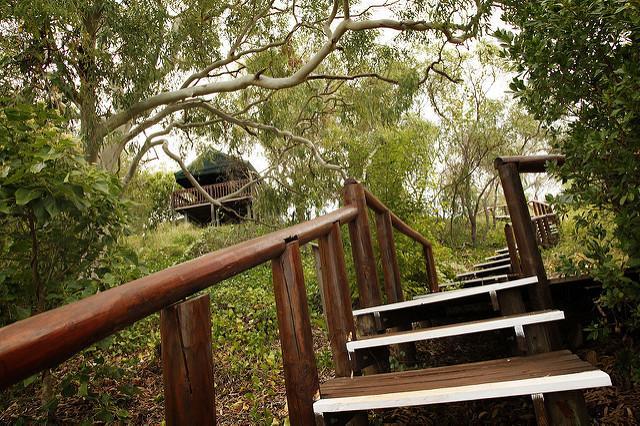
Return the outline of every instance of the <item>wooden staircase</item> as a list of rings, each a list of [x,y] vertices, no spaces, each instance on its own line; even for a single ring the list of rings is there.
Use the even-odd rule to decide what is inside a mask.
[[[535,276],[488,285],[428,294],[411,300],[354,310],[353,314],[356,321],[363,316],[372,315],[383,325],[385,316],[412,313],[414,320],[411,329],[402,331],[384,330],[379,334],[360,337],[345,344],[354,365],[358,363],[358,353],[390,346],[512,328],[522,355],[508,358],[407,371],[332,379],[320,385],[319,399],[313,403],[317,424],[343,423],[346,418],[335,415],[367,410],[404,407],[523,395],[536,395],[553,392],[562,392],[611,385],[609,376],[565,350],[523,356],[527,351],[526,340],[530,327],[564,319],[564,312],[554,309],[513,314],[433,327],[422,327],[415,309],[442,304],[449,304],[480,296],[490,299],[495,311],[501,311],[498,299],[508,304],[511,299],[502,297],[503,293],[518,292],[539,283]]]
[[[94,295],[87,298],[0,328],[0,390],[61,362],[102,339],[159,311],[166,424],[214,425],[216,413],[208,294],[192,297],[208,287],[269,261],[271,265],[290,423],[294,425],[343,424],[353,418],[360,424],[366,423],[365,410],[434,404],[532,394],[538,424],[588,424],[581,389],[611,385],[610,377],[562,348],[557,324],[565,314],[555,309],[520,179],[519,172],[544,172],[546,162],[559,157],[504,157],[496,161],[514,230],[506,235],[508,248],[499,250],[470,274],[462,274],[464,288],[441,292],[431,243],[399,218],[358,182],[349,179],[344,186],[344,206],[321,217],[231,246]],[[512,328],[514,337],[512,352],[499,359],[389,373],[389,346],[396,346],[401,354],[415,351],[415,342],[465,335],[482,343],[481,333]],[[321,384],[317,370],[300,247],[317,240],[318,276],[336,377]],[[394,230],[417,242],[424,255],[428,294],[411,300],[404,300],[393,234]],[[352,295],[347,273],[341,226],[348,226],[356,282],[358,310],[352,310]],[[368,211],[373,211],[385,293],[381,293]],[[465,311],[464,321],[448,313]],[[520,262],[514,263],[515,241]]]

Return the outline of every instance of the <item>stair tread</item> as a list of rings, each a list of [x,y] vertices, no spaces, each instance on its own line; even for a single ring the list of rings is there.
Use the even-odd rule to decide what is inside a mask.
[[[338,378],[330,380],[321,385],[320,391],[321,399],[314,403],[314,410],[317,414],[333,412],[365,410],[472,400],[539,393],[553,392],[611,385],[609,376],[568,351],[559,351],[522,357],[517,357],[425,369],[347,378]]]
[[[537,282],[537,277],[533,276],[515,280],[481,286],[460,289],[442,292],[431,293],[419,298],[410,300],[355,310],[353,312],[354,316],[362,315],[377,312],[389,311],[409,308],[429,304],[482,294],[488,294],[491,292],[533,284]]]
[[[564,315],[563,311],[557,310],[545,310],[539,311],[515,314],[486,319],[433,327],[404,331],[387,333],[382,335],[367,336],[355,341],[351,341],[347,343],[347,348],[349,352],[366,348],[385,346],[395,344],[441,338],[494,330],[564,319]]]
[[[510,262],[510,258],[506,257],[508,258],[494,260],[481,263],[473,265],[474,268],[483,268],[489,266],[487,267],[509,264]]]
[[[485,257],[484,261],[490,261],[494,260],[505,259],[509,258],[509,253],[505,253],[501,254],[498,254],[493,256]]]
[[[456,278],[460,278],[470,276],[475,276],[478,274],[493,272],[504,270],[509,270],[511,266],[509,265],[511,264],[505,264],[507,265],[503,265],[484,269],[475,271],[471,271],[456,275]]]
[[[438,286],[441,288],[456,285],[462,284],[464,286],[468,284],[489,282],[503,280],[509,280],[509,274],[499,274],[501,275],[496,275],[484,277],[474,278],[469,280],[459,281],[451,281],[443,283]],[[418,298],[425,297],[425,295],[419,295],[414,298]]]

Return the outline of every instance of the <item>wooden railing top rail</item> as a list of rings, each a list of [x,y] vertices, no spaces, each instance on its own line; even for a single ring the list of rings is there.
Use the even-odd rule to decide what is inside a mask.
[[[303,223],[225,248],[78,301],[31,317],[0,329],[0,390],[46,368],[54,366],[94,343],[166,307],[217,283],[281,255],[285,250],[286,242],[295,237],[301,245],[328,234],[336,222],[342,224],[353,221],[358,213],[357,207],[342,207],[331,213]]]
[[[531,156],[505,156],[496,158],[494,164],[496,168],[503,164],[512,163],[517,165],[518,172],[523,173],[543,173],[547,171],[546,167],[547,163],[556,163],[561,166],[565,161],[565,156],[561,155],[533,155]]]
[[[384,213],[389,212],[390,214],[393,227],[403,234],[421,244],[424,246],[431,248],[432,246],[431,242],[425,238],[422,234],[412,228],[401,219],[376,197],[372,193],[365,189],[365,193],[367,204],[371,209],[378,213]]]

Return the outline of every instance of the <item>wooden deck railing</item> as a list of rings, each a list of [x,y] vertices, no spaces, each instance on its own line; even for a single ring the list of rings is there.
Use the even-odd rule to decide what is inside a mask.
[[[430,288],[438,290],[431,243],[397,217],[359,183],[348,180],[344,190],[345,206],[318,218],[220,250],[69,304],[12,324],[0,329],[0,390],[47,368],[53,367],[94,343],[160,310],[166,424],[214,424],[216,411],[213,384],[209,306],[208,296],[190,297],[203,289],[268,261],[272,262],[273,280],[290,421],[296,425],[314,424],[313,403],[319,388],[300,252],[301,246],[314,240],[319,242],[323,297],[326,303],[326,317],[336,376],[347,377],[366,368],[384,368],[374,356],[351,360],[346,350],[347,340],[356,338],[350,290],[347,278],[340,226],[348,224],[361,308],[381,304],[370,230],[367,205],[377,213],[381,257],[385,272],[385,288],[396,298],[402,297],[391,226],[422,244],[426,257]],[[359,327],[360,333],[377,332],[372,320]]]
[[[243,180],[233,180],[215,184],[203,185],[203,189],[214,199],[220,199],[234,193],[232,200],[254,196],[254,185],[248,185],[251,180],[245,179]],[[179,209],[201,205],[210,204],[203,194],[195,188],[187,188],[174,191],[171,196],[171,205],[173,209]],[[241,191],[236,194],[234,194],[237,191]]]

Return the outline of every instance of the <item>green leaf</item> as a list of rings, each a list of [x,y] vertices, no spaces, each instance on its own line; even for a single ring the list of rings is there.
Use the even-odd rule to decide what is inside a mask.
[[[27,204],[31,201],[39,197],[41,193],[36,189],[29,189],[19,188],[15,193],[16,205],[23,206]]]
[[[24,380],[23,381],[22,383],[24,387],[28,387],[31,384],[38,378],[38,374],[35,374],[31,376]]]
[[[88,386],[87,382],[83,382],[80,385],[79,389],[78,387],[78,395],[83,397],[87,397],[88,395]]]
[[[35,174],[35,173],[39,173],[41,171],[46,167],[46,163],[44,162],[39,162],[30,167],[30,171]]]
[[[94,189],[95,189],[105,194],[109,194],[109,187],[107,183],[108,182],[102,181],[98,181],[93,184]]]
[[[54,218],[59,212],[59,210],[57,206],[55,198],[51,196],[47,196],[44,200],[44,206],[47,212],[51,218]]]

